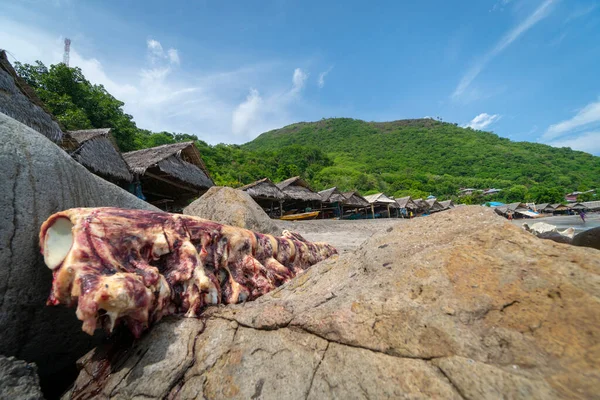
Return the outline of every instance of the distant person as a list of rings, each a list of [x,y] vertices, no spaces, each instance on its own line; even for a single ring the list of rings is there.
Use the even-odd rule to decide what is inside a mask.
[[[413,217],[413,213],[414,212],[410,211],[410,219],[414,218]]]
[[[513,220],[513,214],[514,213],[510,212],[508,214],[508,220]]]
[[[579,213],[580,218],[582,219],[583,223],[585,223],[585,214],[583,210],[582,209]]]

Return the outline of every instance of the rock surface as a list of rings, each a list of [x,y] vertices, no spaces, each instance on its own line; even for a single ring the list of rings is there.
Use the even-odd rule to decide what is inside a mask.
[[[204,398],[266,399],[375,398],[513,399],[596,398],[600,392],[600,252],[539,239],[482,207],[468,206],[405,222],[372,237],[356,250],[321,262],[277,290],[247,304],[207,309],[201,320],[173,318],[163,321],[124,354],[105,357],[101,347],[86,356],[83,369],[72,393],[83,399],[97,392],[99,398]]]
[[[210,188],[206,193],[183,210],[183,214],[191,215],[215,221],[220,223],[248,229],[258,232],[280,236],[283,230],[275,224],[275,223],[251,197],[246,192],[226,187],[215,187]]]
[[[115,206],[119,207],[156,209],[150,205],[136,198],[120,188],[90,173],[44,136],[20,123],[0,113],[0,200],[0,353],[35,362],[39,368],[43,387],[46,380],[54,383],[65,375],[64,368],[71,368],[75,373],[74,361],[92,347],[92,339],[81,331],[81,323],[75,318],[73,310],[60,307],[46,307],[45,302],[51,286],[52,273],[45,265],[39,249],[38,240],[39,228],[46,218],[57,211],[75,207]]]
[[[44,398],[40,389],[39,380],[37,373],[37,368],[34,364],[15,359],[14,357],[8,357],[0,355],[0,399],[43,400]]]
[[[585,231],[578,234],[573,238],[572,243],[573,245],[594,248],[600,250],[600,227],[596,227]]]

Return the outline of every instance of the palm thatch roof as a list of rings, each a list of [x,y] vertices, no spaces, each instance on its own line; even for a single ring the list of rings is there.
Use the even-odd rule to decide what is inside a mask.
[[[0,51],[0,111],[10,117],[26,125],[40,133],[56,143],[60,143],[64,138],[63,128],[47,109],[31,87],[21,78],[17,74],[8,60],[5,51]]]
[[[441,211],[445,209],[445,207],[440,204],[435,198],[431,198],[433,199],[429,199],[425,200],[428,206],[430,211],[433,212]]]
[[[261,199],[276,200],[283,201],[287,197],[284,192],[279,189],[269,178],[264,178],[239,188],[237,189],[247,192],[252,198],[257,199]]]
[[[321,197],[322,201],[328,203],[333,203],[337,202],[342,203],[345,201],[345,197],[343,195],[337,188],[338,187],[334,187],[321,191],[317,192]]]
[[[547,203],[544,203],[536,205],[536,210],[539,212],[549,212],[554,211],[554,209],[551,204]]]
[[[600,201],[588,201],[580,203],[584,205],[586,209],[593,210],[600,210]]]
[[[455,206],[452,200],[445,200],[438,203],[445,209],[447,209],[454,208]]]
[[[395,200],[391,199],[384,194],[382,193],[379,193],[375,194],[369,195],[364,197],[368,202],[369,204],[378,205],[388,205],[392,207],[393,208],[399,208],[399,207]]]
[[[276,186],[286,194],[290,198],[294,200],[305,201],[322,201],[321,196],[313,191],[308,184],[308,183],[298,176],[296,176],[283,181],[276,184]]]
[[[343,193],[344,199],[346,200],[342,203],[347,206],[361,208],[370,206],[367,200],[356,191],[350,191],[352,192],[347,192]]]
[[[110,132],[110,128],[103,129],[96,129],[73,131],[68,132],[71,137],[77,142],[77,149],[70,154],[75,160],[96,174],[101,176],[111,181],[121,181],[132,182],[133,176],[128,166],[118,148],[116,142]]]
[[[170,176],[197,188],[206,189],[215,186],[202,160],[199,152],[193,142],[181,142],[183,143],[168,144],[146,149],[134,151],[123,154],[124,159],[135,174],[141,175],[150,175],[147,171],[152,168],[156,168],[160,171],[169,176],[158,176],[152,173],[152,177],[166,179]]]
[[[413,200],[416,205],[417,205],[419,209],[425,210],[429,210],[429,204],[424,200],[420,198],[418,199]]]
[[[412,199],[411,196],[408,196],[397,199],[394,199],[400,208],[413,209],[417,209],[418,207]]]

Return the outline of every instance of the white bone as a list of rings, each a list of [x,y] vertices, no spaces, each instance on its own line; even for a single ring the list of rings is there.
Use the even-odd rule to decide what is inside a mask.
[[[53,225],[49,227],[45,235],[44,252],[44,260],[47,266],[52,270],[56,269],[63,262],[70,250],[73,243],[73,235],[72,231],[73,225],[69,219],[60,217],[62,218],[57,218]]]

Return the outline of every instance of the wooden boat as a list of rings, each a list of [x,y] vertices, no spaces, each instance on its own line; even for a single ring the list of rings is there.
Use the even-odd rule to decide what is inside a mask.
[[[314,219],[319,215],[320,211],[311,211],[313,212],[308,212],[296,214],[285,215],[279,218],[282,220],[307,220]]]

